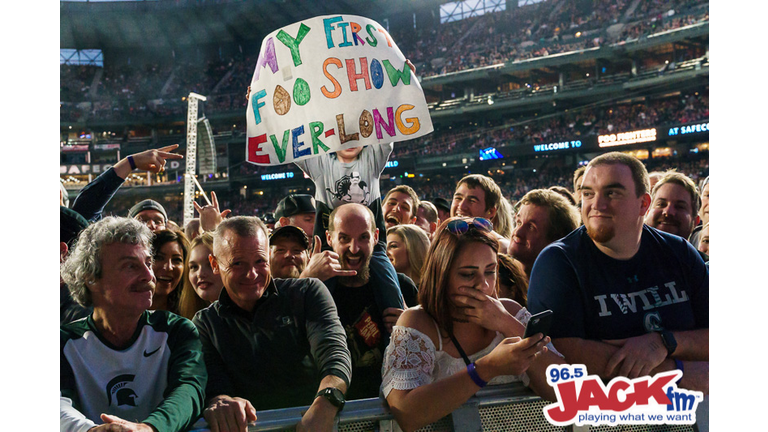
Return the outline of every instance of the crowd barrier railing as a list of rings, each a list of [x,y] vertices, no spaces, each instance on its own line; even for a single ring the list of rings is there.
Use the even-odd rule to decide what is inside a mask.
[[[463,405],[447,416],[418,430],[422,432],[460,432],[487,431],[510,432],[605,432],[635,431],[640,432],[696,432],[700,430],[690,425],[655,425],[645,426],[639,425],[583,427],[568,426],[564,427],[551,425],[543,415],[543,407],[551,403],[535,395],[531,390],[519,383],[490,387],[481,390]],[[365,431],[396,432],[402,431],[392,415],[385,401],[379,398],[348,401],[337,419],[333,432],[361,432]],[[303,415],[309,407],[303,406],[257,412],[257,421],[249,424],[248,432],[262,432],[293,431]],[[194,426],[191,432],[209,432],[207,423],[201,418]]]

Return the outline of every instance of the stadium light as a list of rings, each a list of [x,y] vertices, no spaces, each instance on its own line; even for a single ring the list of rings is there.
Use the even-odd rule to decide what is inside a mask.
[[[189,95],[189,97],[194,97],[202,101],[206,101],[207,99],[207,97],[197,94],[193,92],[190,92]]]

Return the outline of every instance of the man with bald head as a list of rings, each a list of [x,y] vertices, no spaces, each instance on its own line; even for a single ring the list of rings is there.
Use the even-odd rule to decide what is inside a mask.
[[[355,379],[351,385],[347,394],[347,399],[374,398],[378,396],[381,379],[381,372],[383,353],[389,341],[390,324],[394,324],[403,308],[386,300],[396,294],[395,287],[377,280],[370,271],[374,248],[379,238],[379,232],[375,225],[375,218],[371,210],[363,205],[351,203],[339,206],[330,214],[328,230],[326,232],[327,241],[337,255],[342,269],[356,271],[355,276],[340,276],[332,278],[325,282],[331,292],[347,335],[347,343],[352,357],[353,375]],[[414,305],[416,301],[416,288],[412,281],[402,274],[398,274],[398,280],[407,304]]]

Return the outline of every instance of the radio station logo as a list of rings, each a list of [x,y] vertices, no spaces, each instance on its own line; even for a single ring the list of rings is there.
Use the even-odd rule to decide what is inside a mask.
[[[545,416],[550,423],[557,426],[564,426],[574,424],[578,426],[589,425],[593,426],[604,425],[616,426],[622,424],[657,424],[690,425],[696,422],[696,408],[703,399],[703,393],[678,388],[676,384],[683,374],[680,370],[664,372],[651,377],[647,376],[634,379],[623,377],[616,377],[606,386],[598,375],[587,375],[586,365],[550,365],[547,369],[547,382],[554,387],[558,401],[545,407],[543,411]]]

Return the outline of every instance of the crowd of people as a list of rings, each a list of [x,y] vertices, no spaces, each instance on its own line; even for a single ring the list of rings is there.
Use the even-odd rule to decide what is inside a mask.
[[[709,160],[707,151],[641,160],[626,152],[606,152],[581,163],[572,155],[522,159],[512,167],[497,166],[482,173],[449,170],[412,177],[387,176],[386,163],[395,158],[439,153],[448,156],[492,146],[524,144],[708,119],[708,88],[659,99],[579,109],[537,119],[505,119],[496,124],[454,126],[415,140],[348,148],[293,162],[307,180],[290,194],[281,187],[209,191],[210,200],[194,202],[195,218],[181,223],[183,194],[160,195],[157,187],[118,193],[135,172],[163,173],[169,161],[183,160],[178,144],[128,153],[70,198],[62,187],[60,206],[60,431],[186,431],[202,418],[211,432],[247,431],[259,411],[303,406],[296,430],[332,430],[347,400],[380,398],[403,430],[417,430],[449,415],[485,387],[518,382],[543,399],[556,402],[558,396],[546,377],[550,365],[579,364],[605,381],[676,371],[677,386],[709,395]],[[584,0],[572,4],[545,2],[450,23],[422,34],[421,29],[396,37],[407,56],[430,75],[601,44],[610,39],[636,37],[707,18],[706,1],[644,2]],[[62,104],[62,113],[108,119],[142,119],[184,112],[180,91],[211,94],[208,104],[218,110],[243,109],[242,89],[248,87],[253,57],[191,64],[64,68],[61,97],[92,104]],[[527,325],[538,314],[552,315],[552,327],[529,335]],[[270,170],[245,163],[231,169],[250,176]],[[608,35],[607,26],[627,24],[622,33]]]
[[[494,171],[488,174],[499,186],[504,196],[515,201],[520,200],[530,190],[552,186],[569,187],[570,177],[576,166],[565,165],[560,158],[554,158],[539,166],[521,167],[512,170]],[[280,201],[286,194],[284,188],[276,186],[264,187],[258,196],[243,195],[239,191],[221,191],[218,198],[224,207],[230,209],[236,214],[247,214],[269,219]],[[380,186],[384,194],[399,184],[405,184],[417,191],[421,199],[436,198],[450,199],[453,192],[452,186],[461,178],[462,174],[434,173],[423,177],[399,178],[382,181]],[[708,151],[655,158],[645,161],[650,171],[664,171],[675,168],[698,182],[709,176]],[[134,197],[117,194],[106,207],[104,213],[112,215],[125,215],[136,201]],[[164,202],[170,220],[183,221],[183,199],[179,196],[173,196]],[[242,163],[242,174],[266,173],[266,168]],[[305,193],[313,194],[315,189],[308,179],[304,184]],[[398,157],[397,144],[393,153],[393,158]],[[160,192],[154,192],[153,197]]]
[[[446,416],[487,385],[521,382],[545,400],[557,400],[544,371],[552,364],[585,364],[589,373],[607,380],[617,376],[632,378],[678,369],[682,374],[678,386],[708,394],[709,177],[706,157],[643,162],[623,152],[604,153],[578,168],[559,166],[516,199],[499,179],[475,173],[440,183],[451,191],[437,197],[419,184],[386,187],[380,178],[394,147],[392,143],[346,149],[296,163],[314,184],[314,193],[284,195],[263,219],[211,195],[211,204],[194,204],[198,217],[182,227],[172,221],[163,200],[139,199],[124,215],[104,216],[106,206],[133,170],[160,172],[168,160],[181,158],[174,145],[126,156],[83,189],[69,207],[61,205],[61,430],[185,430],[202,416],[212,431],[245,431],[259,410],[306,406],[296,430],[330,430],[347,399],[382,398],[403,430],[415,430]],[[549,333],[523,337],[530,316],[550,310],[554,321]]]
[[[536,119],[505,119],[496,124],[478,125],[474,123],[457,124],[437,131],[432,134],[406,142],[396,148],[395,157],[420,156],[439,154],[451,154],[458,151],[465,152],[469,149],[478,149],[510,145],[547,143],[618,132],[635,130],[645,128],[707,120],[709,116],[708,88],[701,91],[684,92],[677,96],[624,104],[612,104],[602,107],[594,107],[570,110],[551,117]]]
[[[438,75],[511,61],[527,59],[600,46],[606,43],[629,40],[709,19],[705,3],[699,0],[660,3],[656,2],[644,2],[627,17],[628,8],[632,2],[596,1],[585,0],[562,4],[555,2],[542,2],[499,13],[488,13],[457,21],[447,23],[436,28],[394,31],[393,35],[401,48],[419,68],[424,76]],[[627,23],[618,35],[611,35],[606,31],[610,25]]]
[[[707,2],[699,0],[682,0],[675,2],[642,1],[630,16],[624,17],[630,2],[580,1],[569,3],[554,11],[556,2],[543,2],[497,13],[490,13],[440,25],[435,27],[392,29],[393,36],[402,51],[419,69],[421,75],[425,77],[518,60],[522,60],[597,46],[619,40],[625,41],[694,23],[708,20]],[[182,99],[191,91],[209,96],[208,105],[219,113],[244,109],[241,89],[247,87],[251,79],[255,57],[244,54],[238,58],[217,58],[201,62],[177,61],[139,65],[128,64],[106,64],[101,75],[96,75],[99,68],[92,66],[62,65],[60,99],[62,103],[61,121],[74,121],[85,117],[100,120],[129,119],[140,120],[185,114],[186,106]],[[607,27],[622,22],[626,23],[620,35],[612,38],[608,36]]]

